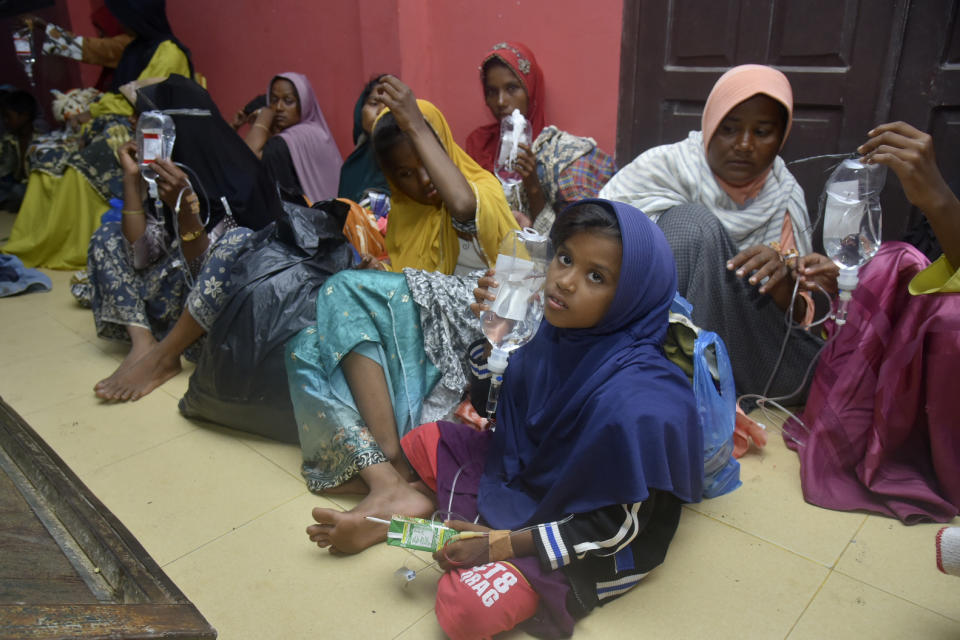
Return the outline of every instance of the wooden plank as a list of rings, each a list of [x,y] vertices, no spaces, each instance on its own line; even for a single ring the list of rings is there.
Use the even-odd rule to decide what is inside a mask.
[[[138,542],[25,421],[0,399],[0,639],[62,638],[183,638],[212,639],[217,633]]]
[[[0,605],[0,637],[28,640],[42,640],[65,639],[89,640],[110,638],[143,639],[165,638],[183,640],[204,640],[216,638],[216,633],[193,608],[180,605],[150,604],[116,605]]]

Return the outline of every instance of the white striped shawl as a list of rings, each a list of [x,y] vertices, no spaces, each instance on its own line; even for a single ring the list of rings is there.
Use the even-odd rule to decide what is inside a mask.
[[[717,182],[707,162],[701,131],[691,131],[684,141],[655,147],[641,154],[616,174],[599,193],[600,198],[624,202],[640,209],[655,222],[664,211],[681,204],[702,204],[718,217],[739,249],[779,241],[786,213],[790,214],[797,248],[802,256],[812,251],[812,235],[803,190],[778,155],[758,196],[741,207],[735,203]]]

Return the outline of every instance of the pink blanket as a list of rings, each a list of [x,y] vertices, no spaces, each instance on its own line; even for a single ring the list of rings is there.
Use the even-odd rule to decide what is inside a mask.
[[[862,509],[896,517],[907,524],[928,521],[947,522],[960,510],[960,313],[960,293],[913,296],[907,291],[910,280],[930,262],[910,245],[894,242],[884,244],[873,260],[860,271],[860,282],[851,301],[847,324],[838,330],[832,323],[827,330],[835,334],[820,357],[805,409],[800,417],[804,424],[791,420],[784,425],[785,443],[800,455],[802,488],[806,501],[824,507],[842,510]]]

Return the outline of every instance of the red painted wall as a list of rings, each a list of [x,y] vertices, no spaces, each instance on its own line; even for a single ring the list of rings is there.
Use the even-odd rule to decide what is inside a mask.
[[[256,94],[264,92],[272,75],[289,70],[304,72],[310,78],[325,115],[345,156],[351,150],[352,108],[361,87],[372,74],[384,71],[399,74],[419,96],[433,101],[444,113],[461,144],[472,129],[491,120],[482,98],[478,72],[479,60],[492,44],[504,40],[520,40],[534,51],[546,77],[546,121],[576,134],[594,137],[610,154],[614,151],[618,89],[622,0],[395,0],[276,0],[271,3],[237,0],[229,3],[167,0],[168,16],[178,38],[191,49],[196,68],[207,77],[210,92],[227,118]],[[82,22],[98,0],[65,0],[75,21]],[[74,29],[90,34],[89,23]]]

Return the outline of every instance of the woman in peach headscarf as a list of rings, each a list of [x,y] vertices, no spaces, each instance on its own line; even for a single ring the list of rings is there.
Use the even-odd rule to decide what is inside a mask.
[[[738,392],[787,396],[793,403],[804,398],[803,377],[822,342],[804,330],[791,330],[791,341],[778,364],[778,353],[785,338],[784,311],[793,310],[794,320],[812,319],[813,311],[810,297],[793,297],[797,266],[823,265],[828,259],[812,252],[812,232],[802,189],[779,156],[792,124],[793,95],[788,78],[776,69],[760,65],[743,65],[729,70],[718,80],[705,103],[701,131],[692,131],[684,141],[650,149],[621,170],[600,192],[600,197],[630,203],[658,222],[670,242],[679,272],[679,292],[694,304],[692,318],[696,324],[719,334],[728,346]],[[811,290],[818,284],[829,291],[836,292],[836,270],[828,270],[814,279],[800,283]]]

